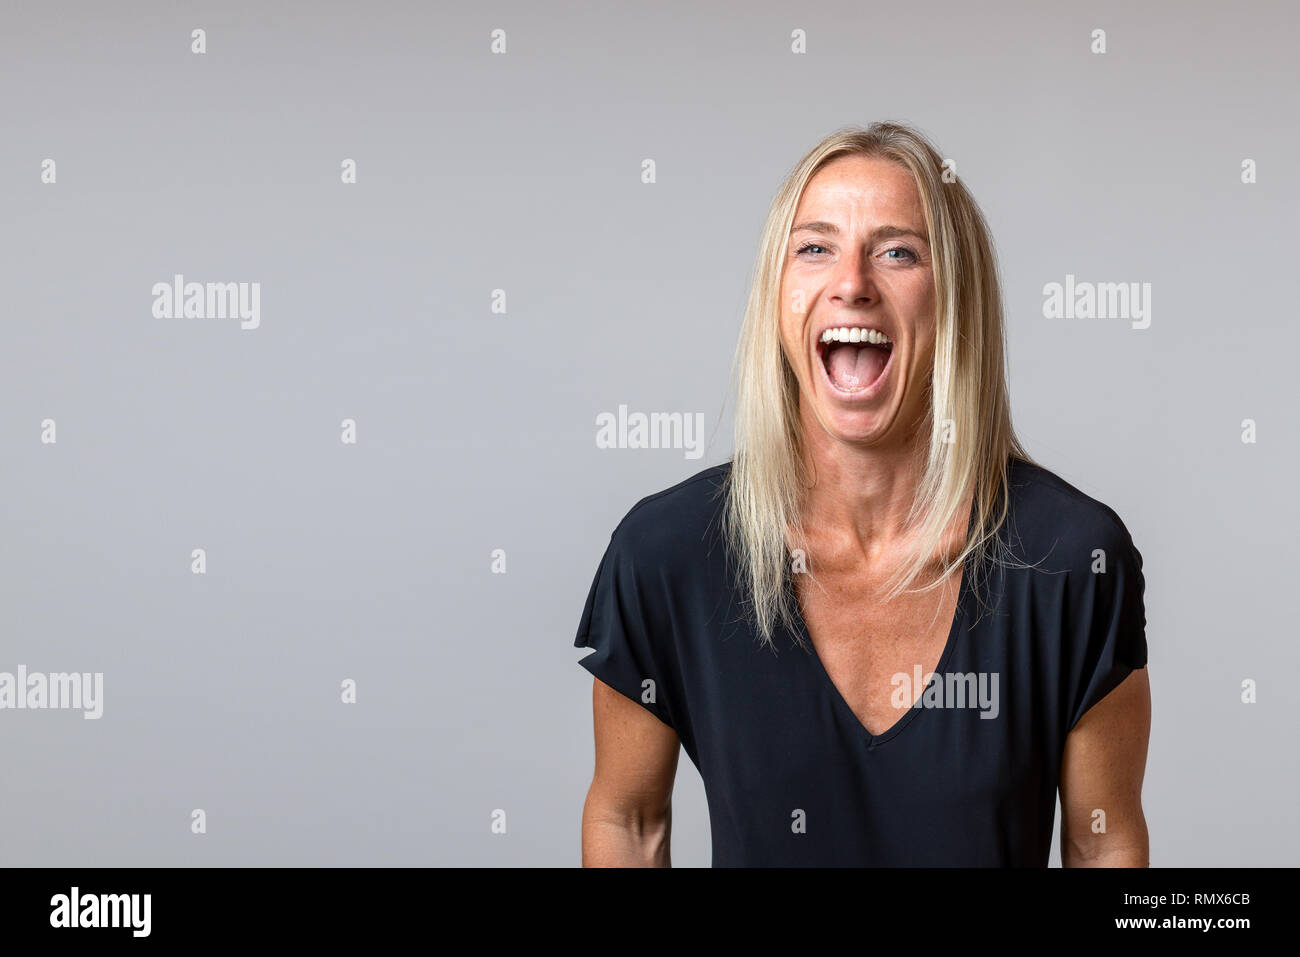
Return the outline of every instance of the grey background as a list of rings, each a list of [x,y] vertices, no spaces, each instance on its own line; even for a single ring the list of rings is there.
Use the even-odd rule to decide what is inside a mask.
[[[610,531],[635,500],[729,457],[727,376],[762,218],[782,175],[818,138],[843,125],[902,119],[932,135],[986,210],[1002,257],[1015,422],[1035,457],[1122,515],[1144,557],[1154,723],[1144,799],[1156,865],[1283,865],[1297,862],[1294,577],[1296,498],[1295,156],[1294,6],[1262,3],[883,5],[497,3],[479,10],[452,3],[83,3],[6,3],[0,30],[0,583],[0,670],[104,671],[104,713],[0,711],[0,862],[13,865],[576,865],[580,817],[592,763],[590,683],[572,643],[583,600]],[[712,440],[703,460],[672,450],[597,450],[594,417],[623,403],[633,410],[704,412]],[[196,281],[261,281],[262,324],[152,319],[150,286],[179,272]],[[1151,282],[1153,323],[1044,320],[1041,288],[1069,272],[1081,280]],[[708,812],[698,774],[683,754],[675,792],[674,864],[709,864]],[[339,443],[340,420],[358,420],[359,445]],[[208,575],[189,573],[194,547],[208,549]],[[58,445],[38,441],[43,418],[58,420]],[[1242,679],[1259,681],[1258,704],[1239,703]],[[338,182],[343,158],[358,160],[358,184]],[[338,702],[344,677],[359,682],[357,705]],[[208,834],[190,834],[190,809],[208,812]],[[489,313],[492,289],[507,290],[508,315]],[[492,29],[507,30],[508,54],[489,54]],[[1244,157],[1259,162],[1258,184],[1239,183]],[[1108,54],[1088,52],[1095,27],[1108,31]],[[789,52],[792,29],[808,31],[808,54]],[[507,550],[508,574],[490,574],[492,549]],[[58,185],[39,182],[44,158],[58,161]],[[1258,421],[1258,444],[1240,442],[1242,419]],[[208,53],[189,52],[193,28],[207,30]],[[494,808],[507,811],[508,834],[489,832]],[[639,182],[645,157],[657,161],[658,183]]]

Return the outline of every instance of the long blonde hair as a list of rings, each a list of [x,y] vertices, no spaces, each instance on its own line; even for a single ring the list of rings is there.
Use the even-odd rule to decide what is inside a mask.
[[[994,250],[985,218],[960,179],[944,169],[943,160],[923,134],[905,125],[883,121],[866,128],[848,127],[828,135],[799,161],[778,191],[765,221],[733,369],[736,386],[735,453],[726,484],[725,533],[751,617],[762,642],[770,646],[778,622],[795,634],[797,605],[790,566],[794,549],[809,553],[801,514],[808,485],[799,415],[799,385],[781,347],[779,294],[784,261],[796,207],[810,178],[831,160],[848,154],[890,159],[910,171],[920,192],[932,254],[936,309],[936,342],[929,388],[929,443],[919,487],[905,525],[915,530],[916,547],[890,581],[886,601],[907,590],[922,593],[936,587],[972,554],[976,573],[988,561],[996,561],[984,544],[997,541],[996,531],[1007,516],[1008,456],[1033,462],[1016,437],[1010,417],[1001,293]],[[960,554],[949,563],[942,545],[967,496],[972,494],[971,527]],[[945,573],[925,588],[909,589],[938,555]]]

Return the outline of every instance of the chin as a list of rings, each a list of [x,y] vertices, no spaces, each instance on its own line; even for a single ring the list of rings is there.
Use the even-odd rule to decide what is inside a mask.
[[[847,413],[840,409],[827,408],[823,405],[820,409],[818,417],[825,431],[832,439],[845,444],[862,446],[874,444],[883,437],[888,428],[889,421],[885,410],[874,412],[853,412]]]

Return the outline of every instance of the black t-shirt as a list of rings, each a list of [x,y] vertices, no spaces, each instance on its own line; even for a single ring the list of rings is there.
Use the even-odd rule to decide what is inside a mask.
[[[867,731],[830,680],[799,618],[803,648],[778,624],[775,650],[758,644],[721,535],[724,501],[718,490],[730,465],[715,466],[636,504],[611,535],[582,614],[575,646],[596,649],[578,662],[594,676],[643,706],[674,730],[703,779],[710,814],[713,866],[1047,866],[1062,753],[1067,734],[1086,711],[1147,660],[1142,559],[1119,515],[1044,468],[1013,458],[1009,461],[1010,511],[998,534],[1016,561],[1036,568],[996,565],[976,583],[968,557],[947,644],[926,693],[892,727],[875,737]]]

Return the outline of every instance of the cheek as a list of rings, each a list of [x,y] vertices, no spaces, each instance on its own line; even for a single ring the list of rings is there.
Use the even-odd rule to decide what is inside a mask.
[[[911,328],[914,342],[921,345],[928,340],[933,341],[936,328],[936,300],[932,284],[927,281],[895,287],[890,291],[900,318]]]
[[[928,319],[933,318],[936,299],[932,275],[928,273],[920,279],[911,291],[912,298],[917,314]]]
[[[782,347],[788,361],[798,370],[807,363],[804,355],[806,348],[807,316],[793,312],[788,303],[784,303],[780,311],[779,330]]]
[[[781,345],[782,351],[788,363],[797,371],[800,367],[799,358],[800,351],[797,330],[791,326],[791,318],[787,315],[783,315],[781,319],[780,332]]]
[[[793,308],[790,294],[793,287],[783,279],[779,296],[779,329],[782,346],[788,360],[793,360],[802,350],[802,334],[806,316],[796,313]]]
[[[821,291],[817,283],[801,277],[796,273],[783,279],[780,289],[780,309],[783,320],[801,328],[805,326],[810,312]]]
[[[806,284],[801,283],[796,279],[783,284],[782,289],[781,307],[783,315],[790,317],[796,322],[802,324],[806,319],[813,296],[812,289]]]

